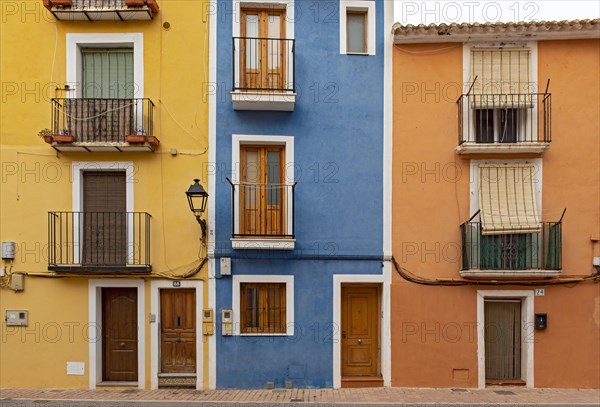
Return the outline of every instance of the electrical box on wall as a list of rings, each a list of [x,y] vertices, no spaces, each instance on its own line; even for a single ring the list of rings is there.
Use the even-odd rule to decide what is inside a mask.
[[[203,335],[213,335],[214,333],[214,326],[213,309],[211,308],[207,308],[203,309],[202,319],[203,325]]]
[[[229,336],[233,335],[233,310],[231,309],[222,309],[221,312],[221,324],[222,335],[225,336]]]
[[[224,257],[220,259],[220,275],[222,276],[227,275],[227,276],[231,275],[231,258],[227,257]]]
[[[13,241],[3,241],[1,244],[1,255],[3,260],[14,260],[15,256],[15,242]]]
[[[547,314],[545,313],[536,313],[535,316],[535,329],[539,330],[543,330],[547,328]]]
[[[12,290],[17,291],[23,291],[24,289],[24,275],[19,273],[16,273],[11,275],[9,285]]]
[[[5,320],[7,326],[28,326],[28,311],[24,310],[7,310]]]

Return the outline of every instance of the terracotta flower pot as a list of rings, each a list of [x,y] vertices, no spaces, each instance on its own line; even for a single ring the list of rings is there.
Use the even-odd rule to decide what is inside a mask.
[[[45,142],[49,144],[51,144],[53,140],[53,136],[51,135],[47,135],[43,136],[44,143]]]
[[[61,143],[71,143],[74,141],[74,137],[71,135],[63,135],[57,134],[59,135],[53,135],[53,141]]]
[[[147,140],[150,145],[155,148],[159,148],[158,147],[160,143],[159,139],[154,136],[148,136]]]
[[[126,141],[129,143],[143,143],[145,142],[147,137],[143,135],[126,135]]]
[[[50,0],[50,2],[52,5],[53,6],[71,6],[72,4],[72,0]]]
[[[145,4],[145,0],[125,0],[125,4],[129,7],[139,7],[144,5]]]

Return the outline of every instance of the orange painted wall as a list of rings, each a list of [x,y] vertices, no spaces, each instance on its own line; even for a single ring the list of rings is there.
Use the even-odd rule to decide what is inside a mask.
[[[430,278],[460,278],[460,224],[469,219],[469,159],[482,157],[465,157],[456,155],[458,110],[455,102],[462,89],[462,44],[395,45],[393,55],[394,94],[393,175],[393,252],[397,262],[413,274]],[[600,41],[594,40],[540,42],[538,46],[538,81],[545,86],[547,78],[551,78],[552,108],[552,145],[543,156],[543,215],[556,222],[563,207],[568,207],[563,226],[563,275],[588,275],[594,272],[592,257],[600,255],[600,244],[590,238],[600,233],[600,134],[598,114],[600,110]],[[530,287],[508,286],[503,288],[478,286],[452,287],[429,287],[407,282],[394,272],[392,290],[392,385],[413,387],[477,387],[476,290],[481,289],[534,289]],[[600,283],[583,283],[573,286],[538,286],[546,289],[545,297],[534,297],[534,311],[548,313],[548,330],[535,332],[534,357],[534,387],[565,387],[600,388]],[[531,156],[513,155],[493,158],[525,158]]]

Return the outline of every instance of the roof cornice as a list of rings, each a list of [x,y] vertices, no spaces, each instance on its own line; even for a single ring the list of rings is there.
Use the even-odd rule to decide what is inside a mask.
[[[580,39],[600,39],[600,19],[585,19],[587,20],[555,21],[494,23],[430,24],[409,25],[393,24],[394,44],[430,43],[512,40],[557,40]]]

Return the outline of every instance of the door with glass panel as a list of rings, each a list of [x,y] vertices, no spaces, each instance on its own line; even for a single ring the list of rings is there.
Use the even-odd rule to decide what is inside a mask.
[[[281,236],[286,234],[285,221],[285,186],[282,181],[284,177],[283,173],[284,151],[283,146],[243,146],[241,150],[240,219],[240,234],[244,235],[265,236]]]
[[[241,88],[245,90],[285,90],[285,82],[287,43],[285,39],[285,10],[273,9],[266,10],[260,9],[243,9],[241,25],[241,69],[240,76]]]

